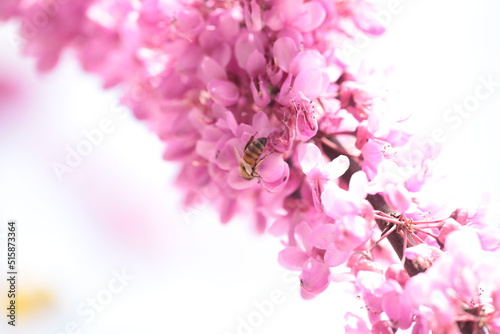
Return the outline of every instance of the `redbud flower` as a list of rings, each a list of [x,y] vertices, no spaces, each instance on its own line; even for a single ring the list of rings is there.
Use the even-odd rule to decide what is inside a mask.
[[[30,21],[39,11],[40,1],[19,2],[3,0],[0,6],[0,18],[21,20],[21,34],[27,39],[23,51],[36,59],[38,69],[45,72],[55,67],[63,51],[71,50],[85,70],[99,76],[105,88],[116,86],[124,91],[122,102],[166,144],[164,159],[182,164],[176,185],[185,194],[185,205],[207,201],[216,208],[223,223],[227,223],[238,213],[251,218],[258,232],[267,231],[282,238],[284,248],[277,259],[283,267],[299,271],[303,298],[312,298],[327,288],[336,270],[342,270],[343,280],[353,283],[365,303],[369,324],[353,313],[346,313],[346,333],[390,333],[413,326],[413,333],[458,333],[462,323],[472,324],[483,331],[498,332],[500,325],[500,274],[498,263],[500,229],[486,220],[483,206],[474,212],[463,208],[439,216],[430,210],[441,206],[424,198],[430,182],[434,182],[431,166],[441,148],[411,134],[404,119],[393,115],[386,102],[384,77],[368,67],[354,67],[342,54],[343,42],[365,34],[377,36],[386,30],[375,18],[373,4],[364,0],[335,1],[317,0],[270,1],[252,0],[236,2],[206,1],[130,1],[98,0],[72,1],[58,7],[59,12],[42,26],[34,27]]]

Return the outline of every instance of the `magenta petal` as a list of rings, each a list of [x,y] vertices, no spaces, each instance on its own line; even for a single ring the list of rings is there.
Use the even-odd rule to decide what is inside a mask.
[[[211,56],[221,67],[225,68],[229,63],[231,59],[232,55],[232,51],[230,46],[226,43],[221,43],[217,48],[213,50]]]
[[[382,34],[385,30],[385,26],[371,15],[360,11],[358,11],[354,18],[355,25],[361,30],[369,34],[376,36]]]
[[[440,257],[442,252],[437,248],[423,243],[424,244],[419,244],[415,246],[409,247],[405,249],[404,253],[406,257],[411,260],[415,260],[432,263],[436,258]]]
[[[367,326],[364,320],[360,317],[350,312],[347,312],[344,317],[344,318],[346,325],[344,326],[345,332],[347,334],[363,334],[370,333],[370,329]]]
[[[385,320],[380,320],[378,321],[373,323],[372,328],[370,333],[373,334],[392,334],[394,333],[392,324],[389,321]]]
[[[350,165],[350,161],[348,157],[344,155],[340,155],[326,165],[325,170],[329,179],[332,180],[338,178],[344,174],[346,172]]]
[[[351,253],[351,251],[344,251],[334,248],[336,249],[327,249],[325,253],[324,258],[325,264],[329,266],[329,267],[333,267],[338,266],[346,262],[349,257]]]
[[[321,68],[321,69],[326,67],[326,60],[318,51],[314,50],[309,50],[305,51],[299,52],[290,65],[290,72],[293,76],[297,76],[301,71],[311,68]]]
[[[370,140],[362,147],[362,155],[364,158],[362,165],[363,171],[367,174],[369,178],[373,178],[377,174],[377,170],[380,164],[384,159],[383,152],[382,154],[381,149],[378,144]]]
[[[245,24],[248,29],[252,31],[259,31],[261,30],[263,26],[261,9],[260,4],[259,4],[254,0],[250,1],[250,6],[244,6],[244,12]]]
[[[271,97],[269,93],[269,86],[267,82],[267,81],[260,80],[260,78],[256,80],[254,80],[250,83],[250,87],[252,94],[252,96],[257,107],[262,108],[266,107],[271,101]]]
[[[233,138],[228,140],[223,144],[224,146],[217,148],[218,150],[214,153],[215,157],[213,157],[218,167],[224,170],[236,169],[239,163],[237,159],[238,158],[235,152],[235,148],[237,151],[239,148],[239,141],[237,138]]]
[[[359,216],[352,215],[348,215],[334,225],[337,229],[335,236],[335,246],[341,250],[351,250],[361,245],[367,241],[371,235],[372,230],[366,220]]]
[[[481,243],[483,249],[485,250],[494,251],[492,250],[497,250],[500,245],[499,243],[500,237],[500,230],[496,227],[490,226],[486,226],[479,230],[477,230],[477,233]]]
[[[315,207],[318,212],[323,212],[323,207],[320,199],[323,188],[323,184],[325,181],[325,177],[321,171],[322,170],[320,170],[316,168],[314,169],[308,173],[307,178],[310,185],[313,197],[313,202]]]
[[[254,128],[259,130],[258,135],[257,133],[257,138],[266,137],[268,133],[271,126],[269,119],[269,118],[265,112],[261,111],[258,111],[253,117],[252,121],[252,125]]]
[[[314,294],[310,293],[303,289],[300,290],[301,297],[305,300],[310,300],[316,297],[317,295],[318,294]]]
[[[384,311],[388,315],[390,319],[396,321],[402,329],[406,329],[410,327],[412,323],[413,314],[410,306],[406,301],[405,295],[404,295],[397,291],[390,291],[382,296],[382,307]]]
[[[233,168],[235,169],[230,170],[228,176],[228,183],[231,188],[238,190],[247,189],[257,184],[258,183],[258,179],[256,178],[249,180],[244,179],[237,168]]]
[[[334,240],[334,235],[336,231],[334,224],[326,224],[313,231],[310,238],[310,241],[313,246],[320,249],[335,249]]]
[[[319,294],[327,288],[329,284],[329,280],[330,270],[325,264],[314,259],[309,259],[304,265],[300,277],[302,284],[302,288],[307,292],[313,294]]]
[[[313,112],[306,111],[304,112],[302,111],[297,114],[296,125],[296,131],[297,129],[296,135],[298,140],[306,141],[313,137],[318,132],[318,127],[317,120]]]
[[[291,85],[293,77],[292,75],[288,75],[283,82],[281,86],[280,91],[276,97],[276,101],[282,105],[288,105],[290,102],[291,98],[293,95],[291,89],[292,91]]]
[[[310,143],[301,144],[298,148],[298,160],[303,172],[307,175],[310,171],[318,165],[323,159],[321,152],[318,147],[314,144]]]
[[[206,50],[212,50],[216,48],[222,43],[220,34],[214,30],[207,30],[207,29],[203,31],[198,35],[198,42],[201,47]]]
[[[333,182],[329,182],[325,184],[323,192],[321,195],[321,200],[326,214],[335,219],[342,218],[343,215],[356,213],[359,210],[355,203],[350,200],[348,193]]]
[[[329,87],[330,87],[330,83],[332,82],[332,83],[336,81],[336,79],[330,82],[330,77],[329,73],[325,70],[323,70],[321,71],[322,77],[322,83],[323,85],[320,90],[321,94],[326,93]]]
[[[402,295],[401,297],[399,325],[402,329],[406,329],[410,327],[412,325],[413,321],[413,314],[411,306],[407,300],[406,296]]]
[[[388,315],[390,319],[394,319],[395,320],[399,319],[400,309],[400,296],[401,294],[396,291],[389,291],[382,296],[382,307],[384,311]]]
[[[427,304],[432,290],[435,290],[435,295],[438,296],[438,292],[441,292],[441,287],[436,284],[436,286],[432,286],[436,283],[428,279],[425,275],[416,275],[408,280],[404,288],[404,293],[408,298],[413,306],[416,307]]]
[[[290,170],[288,164],[285,162],[283,162],[283,168],[284,166],[283,172],[280,178],[279,178],[274,181],[266,181],[263,177],[262,181],[262,185],[266,188],[265,189],[271,192],[279,192],[283,190],[287,184],[288,180],[290,176]]]
[[[226,118],[226,122],[227,128],[234,134],[232,135],[236,135],[238,128],[238,124],[235,118],[234,119],[234,114],[231,112],[226,110],[225,113]]]
[[[258,167],[258,173],[263,180],[267,182],[273,182],[283,177],[286,163],[280,155],[276,154],[272,154],[267,156]]]
[[[362,171],[358,171],[352,175],[351,179],[349,182],[349,193],[350,193],[355,197],[360,199],[364,199],[366,197],[368,189],[368,180],[366,174]]]
[[[307,98],[311,99],[315,99],[320,96],[324,92],[322,91],[323,85],[323,76],[322,71],[317,68],[309,68],[300,72],[297,76],[295,80],[294,87],[297,91],[301,91]]]
[[[261,74],[265,73],[266,69],[266,60],[264,56],[257,50],[253,50],[253,51],[248,57],[246,69],[250,77],[254,78],[255,77],[259,76]]]
[[[312,245],[310,243],[311,228],[310,227],[304,220],[295,227],[295,238],[299,247],[305,251],[309,253],[310,253],[312,249]]]
[[[232,11],[225,11],[220,17],[219,19],[217,32],[221,34],[225,41],[232,42],[236,37],[240,29],[239,22]]]
[[[301,10],[300,16],[293,21],[293,26],[300,30],[304,32],[310,32],[314,30],[320,26],[324,21],[326,17],[326,12],[323,6],[319,2],[315,1],[311,1],[303,4]]]
[[[164,151],[163,159],[164,159],[168,161],[173,161],[182,159],[186,157],[193,152],[193,148],[190,142],[183,141],[179,140],[175,141],[171,141],[168,149]]]
[[[461,228],[461,225],[455,220],[451,218],[449,218],[445,220],[443,225],[440,230],[438,236],[439,241],[444,244],[446,239],[449,234]]]
[[[257,50],[262,53],[264,52],[264,47],[259,34],[257,33],[241,32],[235,44],[234,48],[234,52],[238,65],[243,69],[247,68],[248,59],[251,53],[255,50]]]
[[[389,203],[391,207],[399,212],[405,212],[409,208],[411,200],[410,194],[406,188],[402,185],[398,184],[399,185],[393,184],[387,184],[385,190],[387,194],[387,198]]]
[[[270,10],[265,11],[263,17],[264,17],[265,25],[270,29],[276,31],[283,29],[284,25],[283,19],[281,14],[277,6],[273,6]]]
[[[186,49],[186,51],[182,58],[178,59],[175,67],[176,71],[181,72],[185,72],[192,71],[199,67],[202,60],[204,56],[202,49],[198,46],[192,45]]]
[[[224,68],[222,68],[219,64],[209,57],[205,56],[200,64],[199,71],[199,77],[206,83],[216,79],[221,80],[226,80],[227,78],[226,72]]]
[[[212,141],[202,140],[201,139],[196,142],[195,150],[200,156],[208,160],[213,160],[215,155],[215,145],[216,143]],[[165,159],[168,160],[168,156],[163,155]]]
[[[276,6],[277,10],[279,10],[279,13],[282,18],[287,22],[293,22],[296,18],[298,16],[298,12],[302,9],[304,0],[288,0],[286,1],[281,1],[279,6]]]
[[[239,91],[237,86],[233,83],[229,81],[221,80],[212,80],[207,85],[208,91],[212,99],[217,103],[223,106],[228,106],[232,105],[236,103],[239,97]]]
[[[309,257],[307,254],[296,247],[288,247],[278,253],[278,260],[279,264],[287,269],[292,270],[300,270]]]
[[[289,67],[293,59],[297,55],[298,51],[297,46],[292,38],[288,37],[281,37],[274,42],[273,49],[273,54],[277,61],[278,66],[284,71],[287,72],[289,71]]]
[[[284,216],[286,217],[279,218],[269,227],[268,231],[271,235],[276,236],[280,236],[284,235],[288,232],[290,225],[289,216]]]
[[[177,15],[175,23],[175,26],[179,32],[189,37],[192,37],[198,34],[204,27],[204,21],[199,11],[193,10],[181,10]]]

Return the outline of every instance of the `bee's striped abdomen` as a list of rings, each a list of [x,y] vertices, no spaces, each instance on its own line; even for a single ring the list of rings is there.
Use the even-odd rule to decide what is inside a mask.
[[[265,148],[267,142],[267,138],[259,138],[251,143],[247,146],[244,152],[243,160],[250,165],[253,166],[259,158]]]

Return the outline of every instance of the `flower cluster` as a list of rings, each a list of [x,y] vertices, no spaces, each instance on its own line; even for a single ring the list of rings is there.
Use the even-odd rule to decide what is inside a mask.
[[[347,64],[341,56],[344,41],[353,37],[358,31],[375,37],[385,30],[373,17],[374,7],[366,0],[324,0],[166,1],[156,0],[128,1],[116,0],[54,1],[48,6],[46,1],[19,2],[6,0],[0,6],[0,19],[14,18],[20,20],[26,53],[36,58],[39,70],[46,71],[54,67],[64,49],[72,50],[85,70],[100,75],[106,88],[118,85],[126,92],[122,101],[166,143],[164,159],[183,164],[176,184],[186,193],[186,205],[209,200],[218,211],[224,224],[241,212],[252,218],[257,230],[282,237],[285,246],[278,256],[279,263],[289,269],[301,271],[301,290],[304,298],[311,298],[325,290],[335,277],[352,281],[365,303],[370,326],[358,315],[347,313],[348,333],[390,333],[413,326],[414,333],[443,333],[474,332],[478,329],[499,332],[500,293],[498,263],[499,230],[486,224],[481,215],[472,215],[461,209],[447,215],[428,215],[439,210],[421,198],[432,176],[429,166],[439,150],[422,144],[408,132],[405,120],[390,111],[374,72]]]

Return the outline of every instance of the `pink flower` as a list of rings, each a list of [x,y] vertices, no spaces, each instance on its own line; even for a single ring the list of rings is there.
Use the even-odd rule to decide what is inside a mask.
[[[428,245],[424,243],[408,248],[404,251],[406,258],[410,260],[414,260],[418,262],[421,268],[429,268],[435,260],[436,260],[444,253],[440,249]]]
[[[346,323],[345,328],[345,333],[348,334],[365,334],[370,332],[370,330],[362,318],[350,312],[347,312],[344,317]]]
[[[279,253],[278,259],[281,265],[292,270],[302,270],[301,276],[302,294],[305,298],[310,298],[326,289],[329,283],[329,276],[330,272],[328,267],[323,260],[323,253],[310,243],[312,230],[308,223],[304,221],[294,227],[293,239],[291,239],[290,245]]]
[[[18,19],[26,53],[34,58],[40,71],[53,69],[63,51],[70,50],[85,70],[99,76],[105,88],[116,87],[125,91],[122,102],[166,144],[164,159],[181,164],[176,184],[185,195],[185,205],[195,205],[203,201],[215,206],[223,223],[227,223],[237,214],[250,217],[258,232],[264,232],[271,221],[270,233],[284,238],[278,261],[286,268],[301,271],[302,297],[311,298],[325,290],[334,276],[354,283],[367,306],[369,326],[360,317],[347,313],[347,333],[390,333],[399,328],[407,329],[413,326],[414,333],[449,333],[458,331],[457,322],[467,320],[494,333],[500,326],[500,272],[497,259],[500,242],[500,230],[485,220],[485,204],[474,213],[463,209],[432,219],[426,211],[444,210],[437,202],[426,198],[432,163],[441,149],[422,138],[412,137],[401,118],[393,117],[385,104],[384,77],[365,67],[355,68],[340,55],[343,43],[361,34],[378,35],[386,29],[375,18],[372,4],[363,0],[335,1],[317,0],[217,2],[148,0],[133,2],[114,0],[89,0],[68,2],[56,8],[58,12],[41,14],[42,1],[17,2],[5,0],[0,5],[0,19]],[[411,243],[403,250],[407,261],[419,264],[419,273],[410,278],[393,251],[381,237],[388,232],[377,229],[374,217],[387,222],[393,233],[410,236]],[[47,20],[36,26],[32,19],[44,14]]]
[[[325,290],[328,286],[329,282],[329,278],[330,272],[328,267],[323,263],[314,259],[310,259],[304,264],[302,272],[300,276],[301,284],[303,291],[310,295],[315,295],[320,293]]]
[[[314,205],[319,212],[323,210],[320,198],[323,192],[324,184],[329,180],[335,180],[343,174],[345,173],[349,166],[349,159],[345,156],[342,155],[328,163],[325,163],[325,159],[317,146],[310,143],[299,145],[298,154],[298,159],[303,171],[306,175],[313,192]]]
[[[373,223],[373,208],[365,199],[367,192],[368,182],[364,173],[360,171],[354,174],[351,178],[348,191],[341,189],[338,185],[333,182],[328,182],[325,186],[321,198],[326,214],[331,217],[337,220],[338,227],[338,232],[336,236],[336,244],[339,249],[347,249],[356,247],[367,241],[371,234]]]
[[[426,313],[421,315],[420,321],[425,322],[425,326],[444,333],[448,330],[457,331],[456,322],[465,309],[487,304],[489,299],[488,294],[498,290],[498,284],[494,284],[494,288],[488,292],[480,292],[481,277],[487,278],[487,282],[497,281],[499,272],[492,271],[492,258],[481,248],[481,244],[476,234],[469,231],[457,231],[450,234],[446,240],[446,246],[447,252],[438,259],[434,263],[426,272],[411,278],[406,284],[404,294],[414,309],[419,310],[424,306],[432,310],[432,314]],[[493,321],[486,326],[495,326]],[[490,322],[493,318],[486,317]]]
[[[342,17],[346,17],[352,19],[357,28],[369,34],[374,35],[379,35],[383,33],[385,29],[374,17],[371,12],[374,8],[373,9],[373,4],[365,0],[355,0],[351,1],[341,2],[338,7],[338,12]]]

